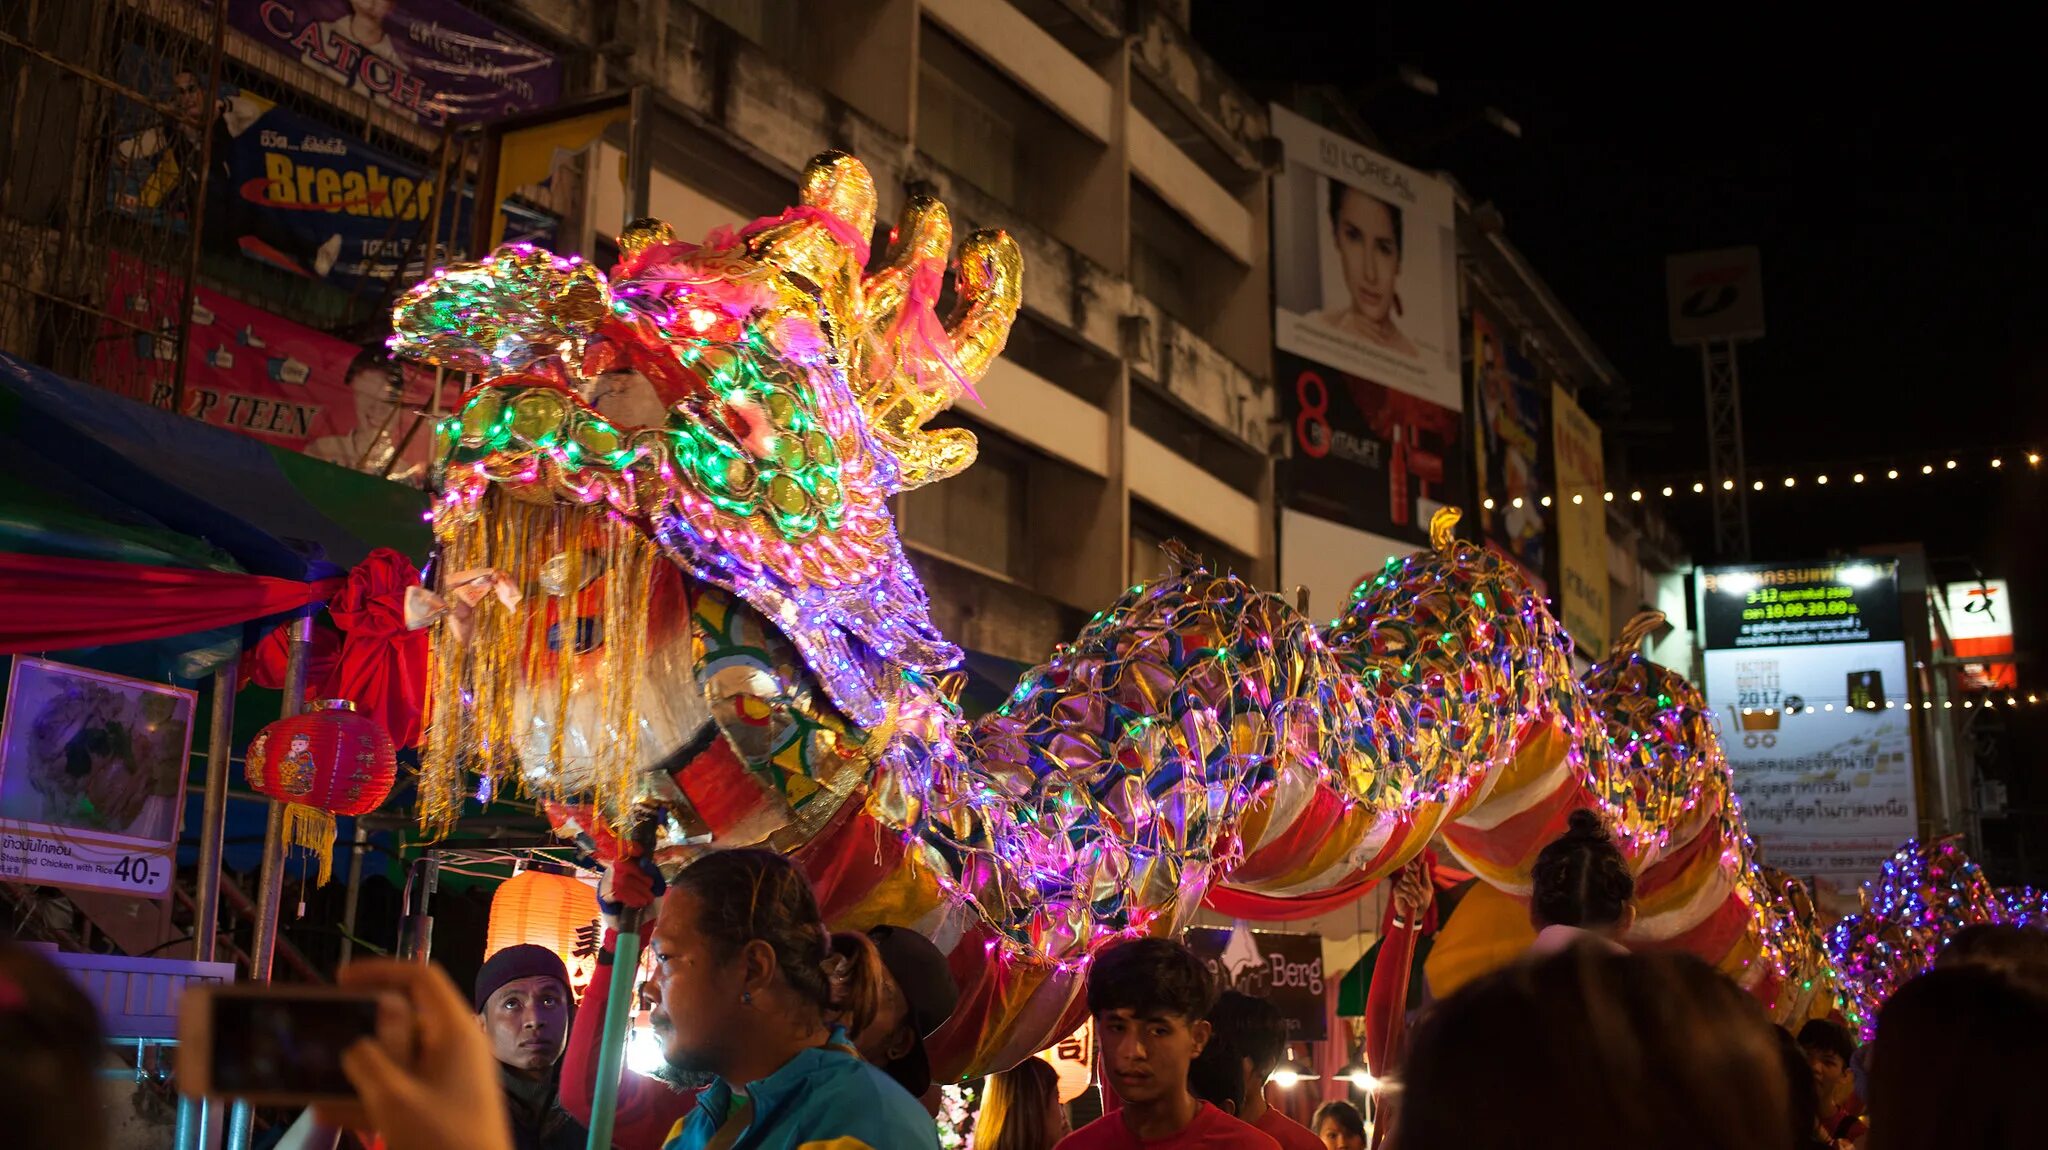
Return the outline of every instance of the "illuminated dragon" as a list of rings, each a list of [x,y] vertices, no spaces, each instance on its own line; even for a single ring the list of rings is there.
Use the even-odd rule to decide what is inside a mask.
[[[1741,977],[1785,1019],[1828,1008],[1834,987],[1797,885],[1755,866],[1700,692],[1635,652],[1639,624],[1585,683],[1572,675],[1569,639],[1515,568],[1454,535],[1455,511],[1432,524],[1432,547],[1367,579],[1335,622],[1321,628],[1288,603],[1174,550],[1167,574],[1132,588],[1024,679],[1001,709],[970,725],[955,705],[957,650],[939,634],[894,528],[890,497],[960,472],[976,457],[969,431],[928,427],[999,355],[1022,297],[1019,249],[1000,231],[968,236],[953,266],[951,312],[939,318],[953,229],[943,205],[911,198],[878,261],[869,259],[878,195],[865,167],[836,152],[808,165],[797,208],[693,245],[652,220],[629,226],[612,273],[524,246],[435,273],[396,305],[394,350],[481,378],[439,433],[433,681],[421,787],[423,821],[443,829],[458,816],[472,772],[549,801],[552,814],[629,832],[653,815],[658,859],[676,865],[702,849],[767,843],[802,863],[834,924],[913,923],[947,947],[964,990],[959,1012],[931,1046],[944,1075],[1008,1066],[1074,1029],[1087,955],[1115,935],[1176,931],[1217,891],[1257,908],[1378,882],[1438,837],[1490,885],[1525,894],[1533,855],[1580,805],[1604,810],[1644,876],[1637,943],[1692,949]],[[604,400],[620,379],[652,395],[658,419],[632,424]]]

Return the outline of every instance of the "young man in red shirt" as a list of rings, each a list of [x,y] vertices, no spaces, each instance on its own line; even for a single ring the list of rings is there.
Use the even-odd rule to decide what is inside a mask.
[[[1268,1104],[1264,1087],[1286,1053],[1286,1022],[1276,1007],[1264,1000],[1234,991],[1224,991],[1208,1014],[1212,1037],[1196,1062],[1189,1085],[1197,1095],[1271,1137],[1284,1150],[1325,1150],[1323,1142],[1315,1134]]]
[[[1205,965],[1181,944],[1149,937],[1115,945],[1097,956],[1087,979],[1087,1003],[1094,1020],[1103,1074],[1122,1106],[1060,1141],[1056,1150],[1280,1150],[1270,1137],[1192,1095],[1188,1085],[1188,1069],[1211,1035],[1207,1015],[1214,999],[1213,983]]]

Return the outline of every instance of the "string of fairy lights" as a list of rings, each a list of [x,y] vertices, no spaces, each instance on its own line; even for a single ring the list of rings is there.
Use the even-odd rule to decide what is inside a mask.
[[[1853,716],[1883,710],[1926,710],[1937,709],[1936,701],[1923,699],[1918,701],[1886,701],[1881,705],[1875,702],[1861,704],[1823,702],[1817,706],[1811,703],[1780,707],[1741,707],[1741,716],[1770,718],[1794,715],[1817,715],[1836,714]],[[2024,694],[2008,693],[2000,700],[1995,692],[1981,697],[1941,700],[1939,709],[1986,710],[2008,709],[2041,704],[2037,693]]]
[[[1778,493],[1817,488],[1835,490],[1876,489],[1924,478],[1972,475],[2039,474],[2042,462],[2042,451],[2023,448],[1972,453],[1947,454],[1914,462],[1896,460],[1813,467],[1797,471],[1771,470],[1768,478],[1748,478],[1746,485],[1750,494]],[[1562,499],[1578,506],[1597,498],[1607,503],[1632,502],[1707,496],[1715,482],[1710,477],[1696,473],[1648,480],[1639,485],[1615,489],[1584,488],[1483,499],[1480,505],[1490,511],[1498,508],[1519,509],[1532,505],[1549,508]],[[1717,482],[1722,491],[1736,491],[1739,481],[1724,477]]]

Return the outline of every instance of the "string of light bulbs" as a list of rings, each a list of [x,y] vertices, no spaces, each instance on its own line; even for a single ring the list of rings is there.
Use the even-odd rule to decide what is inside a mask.
[[[1939,462],[1925,461],[1917,465],[1894,463],[1817,468],[1799,475],[1774,472],[1771,478],[1751,478],[1747,484],[1751,494],[1795,490],[1805,487],[1833,487],[1878,486],[1911,478],[1964,473],[2039,472],[2043,453],[2034,449],[1991,452],[1966,463],[1963,455],[1944,455]],[[1648,481],[1637,487],[1597,491],[1597,499],[1609,503],[1623,501],[1640,503],[1653,499],[1677,499],[1710,493],[1711,478],[1695,474]],[[1547,509],[1568,495],[1570,504],[1581,505],[1595,498],[1596,489],[1590,486],[1582,489],[1497,500],[1490,497],[1481,500],[1481,506],[1490,511],[1502,506],[1517,509],[1533,504]],[[1735,491],[1738,482],[1732,478],[1722,478],[1718,485],[1724,491]]]
[[[1902,703],[1892,700],[1862,704],[1823,702],[1817,707],[1812,702],[1790,707],[1741,707],[1740,715],[1769,717],[1795,714],[1806,715],[1834,713],[1848,715],[1867,714],[1874,711],[1900,709],[1936,710],[1936,701],[1923,699],[1916,702],[1909,699]],[[2029,693],[2022,696],[2016,693],[2005,694],[2001,700],[1995,691],[1984,695],[1944,700],[1940,704],[1940,709],[1991,710],[2041,704],[2038,693]]]

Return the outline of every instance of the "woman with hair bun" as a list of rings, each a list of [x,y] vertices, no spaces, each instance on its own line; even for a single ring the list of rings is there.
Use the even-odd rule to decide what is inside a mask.
[[[1596,812],[1582,808],[1571,813],[1566,833],[1542,848],[1532,871],[1531,919],[1539,934],[1528,952],[1533,955],[1551,954],[1577,944],[1591,944],[1617,953],[1626,951],[1617,940],[1631,928],[1635,919],[1634,880],[1625,859]]]

